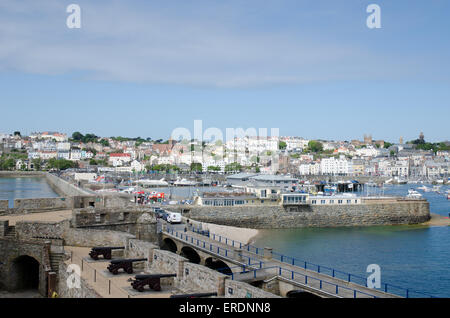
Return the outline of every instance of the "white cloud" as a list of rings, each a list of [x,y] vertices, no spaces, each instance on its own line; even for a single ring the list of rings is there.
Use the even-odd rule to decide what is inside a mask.
[[[232,25],[236,18],[234,14],[223,14],[226,18],[220,18],[221,12],[212,15],[209,7],[207,17],[200,14],[183,14],[183,9],[163,8],[159,10],[142,4],[133,8],[126,2],[115,1],[108,5],[102,2],[78,1],[82,10],[82,26],[80,30],[68,29],[65,24],[66,16],[65,3],[53,0],[45,1],[17,1],[3,0],[0,6],[0,69],[45,74],[81,73],[88,79],[100,80],[236,87],[318,81],[379,78],[394,70],[409,71],[398,61],[387,62],[349,42],[324,42],[295,30],[289,32],[241,29]]]

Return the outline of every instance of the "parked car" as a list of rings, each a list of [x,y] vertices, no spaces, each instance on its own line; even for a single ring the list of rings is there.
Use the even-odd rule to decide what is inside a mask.
[[[169,211],[167,216],[166,221],[172,224],[177,223],[181,223],[182,220],[181,215],[180,213],[170,212]]]

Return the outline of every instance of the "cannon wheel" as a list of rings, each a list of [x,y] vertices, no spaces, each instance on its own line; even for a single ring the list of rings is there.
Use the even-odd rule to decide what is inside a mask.
[[[114,275],[117,275],[118,274],[118,270],[116,269],[112,271],[113,276]]]
[[[144,290],[145,290],[143,286],[140,286],[138,289],[139,292],[144,292]]]
[[[126,271],[128,274],[132,274],[133,272],[133,268],[131,267],[129,269],[128,267]]]

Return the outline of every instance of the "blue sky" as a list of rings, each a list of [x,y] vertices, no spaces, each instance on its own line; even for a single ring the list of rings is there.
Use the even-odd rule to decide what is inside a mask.
[[[71,133],[76,130],[86,133],[91,132],[104,136],[123,136],[167,138],[175,127],[185,127],[193,131],[193,120],[202,119],[204,127],[233,128],[280,128],[280,135],[294,135],[312,138],[348,140],[372,134],[374,138],[395,141],[401,136],[408,140],[416,138],[422,130],[429,141],[449,140],[450,104],[450,52],[449,29],[450,4],[447,0],[413,1],[356,0],[328,1],[323,0],[233,1],[91,1],[72,0],[24,1],[2,0],[0,7],[0,132],[56,130]],[[371,30],[366,27],[366,6],[376,2],[381,8],[382,29]],[[67,17],[66,8],[72,2],[81,6],[82,29],[67,29],[65,22]]]

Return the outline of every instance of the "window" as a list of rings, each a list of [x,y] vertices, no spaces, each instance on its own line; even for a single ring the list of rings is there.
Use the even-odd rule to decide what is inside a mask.
[[[343,202],[343,200],[338,200],[338,204],[342,204]]]
[[[312,204],[316,204],[316,200],[312,200],[311,204],[312,202]]]
[[[351,200],[347,200],[347,204],[351,204]]]
[[[325,204],[326,201],[325,200],[321,200],[321,204]]]
[[[334,204],[334,200],[330,200],[329,202],[330,204]]]

